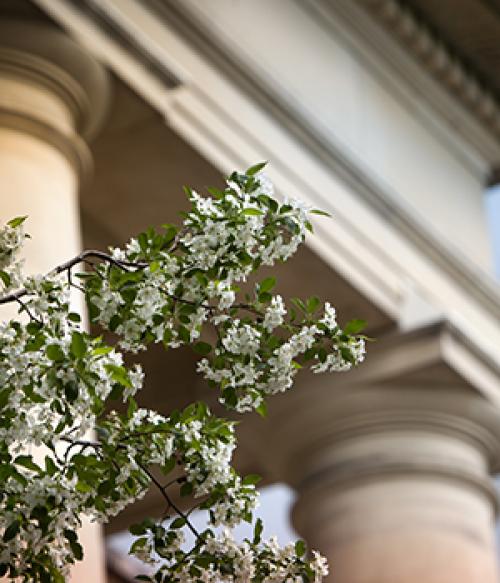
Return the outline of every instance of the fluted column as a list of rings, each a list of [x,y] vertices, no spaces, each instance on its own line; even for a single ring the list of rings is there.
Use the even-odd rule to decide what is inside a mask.
[[[2,223],[16,216],[28,215],[26,226],[32,237],[25,246],[26,271],[33,273],[44,273],[81,250],[80,222],[78,203],[79,182],[88,178],[91,165],[91,158],[85,139],[98,129],[106,108],[108,97],[107,77],[103,69],[76,44],[60,31],[47,25],[29,21],[15,22],[2,18],[0,29],[0,217]],[[105,579],[101,530],[95,525],[85,524],[81,532],[86,559],[74,568],[71,582],[76,583],[103,583]],[[9,316],[4,308],[1,315],[2,319]]]
[[[289,452],[281,468],[299,494],[292,516],[296,529],[311,545],[326,554],[331,566],[331,582],[341,583],[498,583],[497,562],[494,533],[497,498],[490,475],[493,468],[498,468],[500,445],[500,414],[479,395],[462,388],[426,387],[345,387],[343,391],[323,394],[324,400],[315,400],[319,393],[312,388],[309,404],[289,427],[281,417],[280,445]]]

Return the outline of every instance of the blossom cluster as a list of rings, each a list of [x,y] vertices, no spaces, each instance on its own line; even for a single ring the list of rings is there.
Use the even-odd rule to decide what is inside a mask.
[[[323,309],[323,316],[319,319],[314,319],[319,307],[319,301],[312,297],[308,304],[296,299],[299,318],[295,309],[286,321],[287,312],[281,296],[271,296],[268,291],[262,292],[262,282],[256,289],[257,299],[253,306],[256,312],[263,303],[261,298],[264,294],[267,306],[260,314],[260,318],[226,319],[219,327],[219,340],[216,345],[212,357],[206,357],[198,362],[197,368],[212,385],[221,387],[221,403],[243,413],[255,409],[260,410],[266,396],[283,392],[290,388],[298,371],[307,363],[314,373],[346,371],[363,361],[365,353],[365,337],[351,334],[358,331],[362,323],[358,321],[352,321],[343,329],[337,324],[334,308],[327,302]],[[267,290],[271,284],[266,280],[263,285]]]
[[[306,558],[306,547],[302,540],[281,548],[274,537],[266,541],[261,540],[262,524],[260,520],[256,522],[253,540],[247,539],[240,543],[236,541],[229,530],[225,529],[217,535],[209,528],[198,535],[194,553],[192,548],[188,552],[182,548],[183,537],[179,537],[174,529],[166,529],[161,525],[147,520],[131,529],[138,537],[132,547],[132,553],[139,558],[147,556],[152,564],[151,557],[156,557],[157,563],[161,565],[153,576],[140,575],[140,580],[163,582],[167,581],[193,583],[201,581],[205,583],[248,583],[253,580],[264,583],[303,582],[319,583],[328,573],[327,561],[318,553],[313,550],[311,559]]]
[[[122,249],[112,249],[112,256],[122,264],[104,263],[96,269],[96,275],[87,282],[91,319],[121,335],[120,345],[127,350],[136,351],[143,349],[149,342],[164,342],[169,348],[192,342],[199,337],[203,323],[213,315],[215,308],[228,311],[235,302],[238,283],[244,280],[260,266],[286,260],[293,255],[304,238],[306,230],[311,228],[305,208],[295,201],[288,201],[281,205],[271,197],[272,186],[263,172],[247,172],[247,174],[234,173],[230,178],[224,191],[211,190],[213,196],[205,198],[191,190],[187,190],[192,209],[187,213],[181,231],[172,225],[166,225],[162,234],[150,229],[132,240]],[[144,264],[143,270],[125,269],[127,264]]]
[[[204,403],[200,402],[191,405],[181,412],[174,412],[167,417],[146,409],[131,410],[124,418],[115,413],[109,416],[99,429],[104,438],[102,451],[110,454],[118,450],[120,456],[125,456],[128,461],[120,466],[117,483],[124,483],[132,473],[144,466],[159,466],[164,476],[174,471],[176,477],[173,481],[181,485],[181,494],[203,499],[200,507],[209,511],[210,521],[213,525],[233,526],[243,520],[249,520],[258,502],[258,493],[255,488],[255,476],[240,477],[231,466],[231,458],[236,445],[233,423],[212,415]]]
[[[162,342],[168,348],[175,348],[183,344],[194,344],[194,349],[205,357],[196,368],[211,384],[220,388],[222,404],[239,411],[262,410],[265,396],[282,392],[291,387],[302,357],[312,361],[311,368],[316,373],[348,370],[364,359],[364,338],[352,335],[358,328],[342,330],[337,324],[333,307],[326,303],[323,318],[317,322],[314,317],[320,306],[314,297],[311,304],[298,301],[298,316],[294,311],[288,319],[283,297],[269,293],[274,285],[274,278],[267,278],[256,287],[254,300],[243,305],[236,303],[238,286],[262,265],[272,265],[277,261],[285,261],[294,253],[310,227],[307,208],[300,202],[287,200],[280,205],[273,197],[273,187],[259,165],[245,174],[232,173],[224,191],[211,190],[212,197],[204,198],[194,191],[186,189],[193,208],[186,214],[182,229],[167,224],[162,234],[151,229],[132,240],[122,249],[112,249],[112,256],[120,264],[102,263],[86,282],[91,318],[120,336],[119,347],[136,353],[152,342]],[[220,340],[215,346],[201,340],[206,326],[215,326]]]
[[[0,229],[0,284],[2,293],[21,286],[22,284],[22,272],[23,262],[19,257],[19,253],[27,236],[24,231],[23,224],[27,216],[14,218]]]
[[[124,368],[122,354],[81,330],[79,315],[70,311],[68,286],[56,276],[24,278],[26,294],[21,303],[20,311],[29,316],[28,324],[14,320],[0,324],[0,377],[2,412],[0,423],[0,439],[18,451],[27,443],[38,445],[51,442],[58,435],[69,430],[76,439],[93,427],[105,401],[117,384],[122,388],[124,398],[134,394],[142,385],[143,374],[139,366],[134,366],[129,372]]]
[[[241,521],[250,521],[258,501],[257,476],[240,477],[230,465],[236,443],[233,423],[214,416],[202,402],[165,415],[138,407],[134,398],[143,386],[142,367],[127,362],[151,343],[162,343],[167,350],[190,344],[201,357],[196,368],[220,394],[219,401],[227,408],[242,412],[254,409],[264,415],[267,397],[290,388],[298,371],[305,366],[316,373],[348,370],[363,360],[365,348],[359,320],[339,327],[334,307],[313,297],[305,301],[295,298],[289,307],[281,296],[271,292],[276,282],[271,276],[258,283],[241,303],[239,287],[261,266],[289,259],[312,228],[307,215],[314,211],[295,201],[278,202],[261,163],[243,173],[232,173],[224,190],[211,189],[208,198],[186,189],[192,209],[184,215],[183,227],[164,225],[161,232],[150,229],[111,252],[87,251],[44,276],[24,276],[19,253],[24,238],[24,217],[11,220],[0,232],[0,304],[17,303],[19,316],[0,325],[0,576],[27,581],[66,581],[70,565],[83,557],[77,534],[82,513],[102,523],[145,494],[152,485],[158,488],[167,506],[162,521],[150,520],[131,528],[138,537],[130,551],[147,562],[162,559],[154,581],[256,581],[270,583],[288,581],[319,582],[327,569],[319,554],[306,559],[302,543],[280,549],[275,541],[261,542],[261,523],[256,523],[254,540],[236,544],[228,531],[216,536],[213,527],[231,528]],[[85,330],[79,314],[71,309],[70,294],[77,288],[85,294],[91,323],[99,325],[111,344]],[[174,500],[179,494],[207,513],[209,529],[199,534]],[[188,553],[183,549],[185,529],[196,535],[195,546]],[[124,413],[109,412],[109,401],[119,398],[127,405]],[[72,268],[85,261],[87,272],[73,275]],[[32,455],[33,445],[45,448]]]

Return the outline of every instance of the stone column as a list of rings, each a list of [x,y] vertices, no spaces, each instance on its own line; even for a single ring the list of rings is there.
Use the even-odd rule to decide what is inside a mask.
[[[372,387],[346,387],[332,399],[314,401],[315,392],[309,395],[310,405],[295,419],[294,428],[284,429],[280,443],[286,442],[295,455],[287,459],[285,472],[299,494],[293,513],[293,521],[298,531],[313,548],[318,548],[328,557],[331,567],[331,582],[343,583],[496,583],[498,579],[494,532],[497,498],[489,473],[497,468],[500,448],[500,417],[497,410],[472,391],[442,387]]]
[[[27,20],[21,22],[11,21],[4,18],[0,24],[0,218],[2,223],[16,216],[29,215],[26,226],[32,238],[27,244],[25,253],[27,272],[44,273],[81,250],[78,191],[80,181],[87,178],[91,165],[91,157],[85,142],[98,128],[105,112],[108,99],[108,80],[102,67],[66,35],[51,26]],[[101,530],[95,525],[85,524],[80,535],[85,548],[86,559],[74,569],[72,579],[73,583],[102,583],[105,579]],[[1,318],[7,318],[6,310],[2,310]]]

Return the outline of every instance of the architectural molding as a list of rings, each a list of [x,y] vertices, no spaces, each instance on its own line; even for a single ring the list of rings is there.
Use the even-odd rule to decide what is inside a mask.
[[[299,407],[302,411],[300,417],[296,414],[299,396],[293,399],[278,411],[272,414],[272,425],[281,427],[280,448],[286,440],[292,450],[302,459],[309,452],[328,450],[332,444],[370,436],[403,432],[424,432],[456,438],[467,443],[483,453],[494,473],[500,470],[500,413],[498,408],[470,390],[466,390],[458,384],[450,386],[443,383],[434,386],[411,384],[402,381],[385,384],[376,382],[339,387],[335,386],[325,387],[325,378],[308,382],[307,408]],[[287,471],[293,473],[293,461],[290,457],[291,465]],[[306,441],[304,430],[308,427]],[[269,455],[277,454],[273,449]]]
[[[316,496],[321,496],[321,490],[327,490],[329,494],[337,490],[343,490],[354,487],[359,487],[368,482],[385,480],[393,478],[419,478],[426,477],[435,478],[464,485],[480,493],[491,505],[497,517],[500,512],[500,504],[497,490],[489,476],[479,476],[465,470],[461,467],[455,467],[430,460],[391,459],[384,460],[378,459],[373,464],[364,466],[346,469],[344,464],[332,464],[328,467],[309,474],[295,486],[302,494],[310,489],[314,491]],[[294,519],[298,519],[297,512]]]
[[[36,54],[30,53],[14,48],[1,46],[1,36],[0,38],[0,73],[9,77],[22,79],[34,84],[45,88],[50,92],[56,94],[70,111],[73,123],[78,131],[84,130],[88,123],[87,121],[91,114],[91,107],[90,102],[84,90],[74,78],[52,62],[40,57]],[[0,99],[0,103],[4,100]]]
[[[449,321],[441,321],[406,332],[399,331],[382,337],[369,346],[370,358],[361,366],[335,381],[335,386],[347,388],[352,385],[371,383],[387,383],[402,382],[416,373],[429,369],[441,364],[454,372],[458,378],[462,379],[462,385],[471,387],[493,405],[500,408],[500,396],[497,389],[500,384],[500,363],[490,351],[484,350],[473,341],[466,332]],[[428,385],[438,386],[441,381],[434,372],[434,382],[428,381]]]
[[[0,127],[10,129],[19,132],[27,133],[37,138],[41,141],[49,144],[55,148],[65,156],[79,177],[80,182],[87,180],[92,173],[93,166],[92,157],[89,149],[85,142],[76,134],[68,134],[57,129],[54,125],[46,123],[35,116],[16,112],[2,106],[0,98]]]
[[[364,55],[376,69],[374,55],[382,58],[392,69],[399,79],[444,119],[453,131],[459,133],[466,141],[471,142],[490,164],[493,170],[500,162],[500,106],[489,91],[480,85],[473,75],[429,30],[426,26],[415,19],[408,10],[395,0],[308,0],[304,5],[317,14],[318,20],[324,26],[353,31],[370,48]],[[393,83],[395,91],[401,92],[401,84]],[[392,28],[386,23],[384,19],[392,23]],[[390,82],[390,78],[383,81]]]
[[[84,139],[92,137],[98,130],[107,111],[109,92],[108,78],[103,68],[66,35],[51,25],[35,21],[26,22],[4,18],[0,25],[0,127],[26,133],[54,147],[64,155],[82,180],[92,173],[92,157]]]
[[[486,130],[500,140],[500,104],[491,91],[478,80],[476,76],[431,29],[426,23],[418,19],[404,3],[398,0],[356,0],[357,4],[364,8],[396,38],[409,53],[413,55],[431,76],[435,79],[456,99],[481,122]],[[336,4],[336,0],[328,0],[332,6]]]
[[[108,11],[101,0],[67,0],[67,4],[70,5],[82,15],[92,19],[93,23],[104,33],[129,53],[141,66],[165,85],[168,89],[174,89],[180,86],[183,82],[180,75],[154,54],[145,44],[141,42]]]
[[[472,168],[481,166],[470,152],[458,143],[455,136],[459,135],[465,143],[472,145],[488,163],[491,169],[496,167],[500,160],[500,137],[481,119],[463,103],[456,92],[452,92],[437,78],[397,39],[365,8],[364,3],[371,0],[306,0],[300,7],[308,12],[324,28],[342,36],[349,44],[352,50],[369,63],[370,69],[380,80],[383,85],[391,87],[391,91],[424,119],[429,117],[429,111],[437,113],[440,123],[435,120],[428,119],[428,128],[451,150],[455,149],[458,155]],[[390,68],[391,76],[380,67],[380,61]],[[428,111],[421,108],[423,102]]]
[[[7,74],[16,76],[43,86],[58,96],[65,104],[73,118],[74,129],[86,139],[90,139],[99,129],[106,115],[109,103],[109,84],[107,74],[102,65],[65,34],[53,26],[35,21],[24,22],[4,18],[0,24],[0,70]]]

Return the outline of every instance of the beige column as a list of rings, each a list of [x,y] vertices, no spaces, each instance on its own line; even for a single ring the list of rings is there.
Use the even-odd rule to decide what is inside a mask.
[[[27,244],[25,252],[27,271],[33,273],[43,273],[81,250],[78,191],[80,181],[88,178],[92,158],[84,140],[96,131],[104,115],[108,99],[108,83],[104,70],[74,42],[61,32],[47,25],[29,21],[17,22],[4,20],[0,24],[0,219],[2,223],[16,216],[29,215],[26,226],[32,238]],[[75,583],[102,583],[105,579],[101,529],[95,525],[85,524],[81,533],[86,559],[74,569],[71,581]],[[2,319],[8,316],[2,309]]]
[[[491,467],[498,467],[498,453],[500,449],[500,418],[497,412],[477,395],[461,390],[440,387],[422,388],[392,387],[350,388],[336,398],[334,409],[319,403],[311,404],[316,425],[311,426],[302,446],[289,461],[287,474],[299,493],[292,520],[300,534],[327,556],[331,565],[331,581],[341,583],[494,583],[498,581],[494,529],[497,499],[490,476]],[[299,420],[298,434],[304,430]]]
[[[254,438],[265,459],[267,474],[294,487],[298,495],[291,517],[295,528],[311,547],[319,550],[329,558],[331,583],[498,583],[497,556],[494,537],[497,497],[491,477],[500,468],[500,412],[470,387],[445,381],[433,383],[428,380],[420,386],[394,379],[384,385],[350,384],[347,376],[307,375],[300,380],[302,386],[290,392],[279,406],[270,407],[269,417]],[[250,438],[242,427],[242,438]]]

